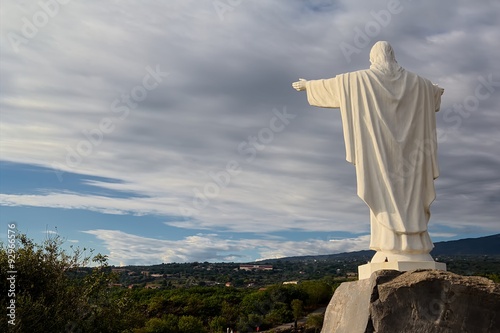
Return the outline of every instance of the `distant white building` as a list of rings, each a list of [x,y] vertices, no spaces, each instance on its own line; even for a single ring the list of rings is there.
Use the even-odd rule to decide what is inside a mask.
[[[284,284],[282,285],[290,285],[288,284],[292,285],[296,285],[300,282],[298,281],[286,281],[282,283]]]
[[[248,271],[259,270],[267,270],[265,271],[273,270],[273,266],[272,265],[268,265],[246,264],[242,264],[239,269],[242,270]]]
[[[156,274],[152,274],[149,276],[156,278],[160,278],[164,276],[163,274],[159,274],[155,273]]]

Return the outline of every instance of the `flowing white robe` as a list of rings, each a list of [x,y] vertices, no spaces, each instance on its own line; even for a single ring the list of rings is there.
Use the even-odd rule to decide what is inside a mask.
[[[433,246],[427,231],[427,226],[430,216],[430,206],[435,198],[434,180],[439,174],[436,152],[437,146],[436,135],[435,112],[439,110],[443,89],[425,79],[398,66],[396,70],[388,72],[380,71],[374,68],[339,75],[331,79],[306,81],[307,101],[314,106],[330,108],[340,108],[342,120],[346,152],[346,160],[355,166],[357,182],[357,194],[370,208],[371,239],[370,248],[374,250],[392,253],[429,253]]]

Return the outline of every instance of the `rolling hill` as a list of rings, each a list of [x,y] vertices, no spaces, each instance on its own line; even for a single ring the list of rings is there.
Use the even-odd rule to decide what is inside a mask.
[[[432,256],[455,255],[500,255],[500,234],[496,234],[494,235],[476,238],[472,238],[450,241],[438,242],[434,243],[434,248],[431,253]],[[296,261],[319,260],[323,260],[344,259],[348,258],[357,259],[369,259],[374,255],[375,251],[369,250],[365,250],[361,251],[349,252],[328,255],[306,256],[289,257],[277,259],[268,259],[261,262],[270,263],[277,260]]]

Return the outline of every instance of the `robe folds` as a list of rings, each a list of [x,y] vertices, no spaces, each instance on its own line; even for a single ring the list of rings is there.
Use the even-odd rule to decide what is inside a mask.
[[[430,216],[430,206],[435,198],[434,180],[439,174],[437,159],[436,122],[435,112],[439,110],[443,89],[423,78],[398,66],[395,71],[385,72],[373,68],[339,75],[330,79],[306,81],[307,101],[314,106],[330,108],[340,108],[346,152],[346,160],[355,166],[357,183],[357,195],[370,207],[371,240],[370,248],[377,251],[397,253],[429,253],[433,246],[427,231],[427,226]]]

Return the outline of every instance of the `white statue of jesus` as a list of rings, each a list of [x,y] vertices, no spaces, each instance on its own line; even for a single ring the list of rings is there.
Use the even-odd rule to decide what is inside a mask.
[[[443,89],[423,78],[402,68],[396,61],[392,47],[388,42],[379,41],[372,48],[370,54],[370,69],[342,74],[330,79],[308,81],[301,79],[291,85],[298,91],[306,90],[308,102],[314,106],[329,108],[340,108],[346,151],[346,159],[355,166],[357,181],[357,194],[370,208],[371,239],[370,248],[377,251],[371,262],[375,263],[399,261],[434,261],[429,254],[433,247],[427,228],[430,215],[430,206],[435,198],[434,180],[439,174],[436,152],[437,145],[435,112],[439,110]]]

